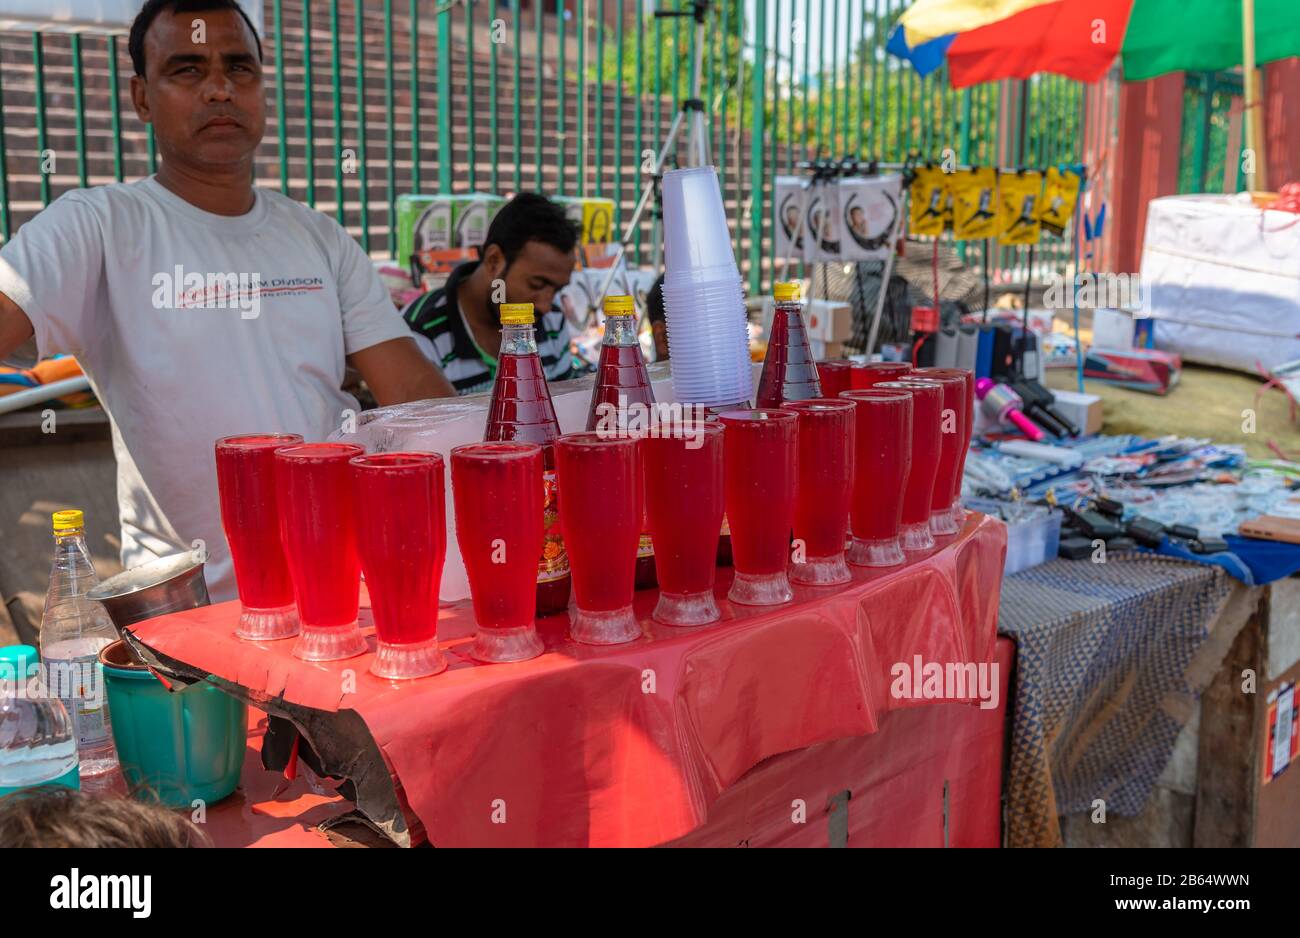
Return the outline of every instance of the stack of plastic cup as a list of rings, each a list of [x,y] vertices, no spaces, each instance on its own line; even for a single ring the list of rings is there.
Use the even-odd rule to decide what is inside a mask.
[[[743,287],[732,249],[731,239],[715,170],[711,166],[670,171],[663,178],[665,280],[663,291],[674,392],[678,400],[713,407],[749,403],[754,395]]]

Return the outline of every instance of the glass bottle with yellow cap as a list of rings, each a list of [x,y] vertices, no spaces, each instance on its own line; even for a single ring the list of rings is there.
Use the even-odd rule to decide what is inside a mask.
[[[99,652],[119,637],[103,605],[85,597],[99,582],[85,541],[83,511],[74,509],[55,512],[52,517],[55,551],[40,630],[40,650],[46,683],[52,696],[61,698],[76,730],[82,788],[96,788],[96,778],[110,778],[116,771],[118,763],[112,735],[107,698]]]
[[[648,429],[655,399],[637,334],[637,320],[633,297],[624,295],[606,297],[603,309],[606,318],[596,379],[590,403],[587,430],[620,434],[630,429],[644,431]],[[643,532],[639,543],[636,571],[636,589],[653,588],[657,583],[652,542],[649,534]]]
[[[543,511],[544,541],[538,567],[537,612],[538,617],[565,611],[568,605],[570,588],[570,570],[559,522],[558,505],[559,495],[555,471],[554,442],[559,435],[559,426],[538,352],[533,304],[529,303],[501,304],[502,338],[484,441],[515,441],[536,443],[543,447],[545,492]]]
[[[799,282],[782,282],[774,285],[775,308],[770,331],[766,355],[757,393],[757,407],[762,408],[780,407],[784,402],[820,398],[822,392],[803,317]]]

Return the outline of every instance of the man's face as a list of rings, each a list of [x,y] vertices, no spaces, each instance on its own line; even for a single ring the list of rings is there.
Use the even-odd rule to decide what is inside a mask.
[[[262,73],[255,37],[243,18],[235,10],[213,10],[196,13],[163,12],[152,22],[144,39],[146,77],[133,76],[131,86],[133,102],[140,119],[152,123],[163,161],[171,160],[201,168],[228,169],[250,161],[265,131],[265,102]]]
[[[493,279],[504,278],[506,302],[513,303],[531,302],[538,315],[552,308],[555,294],[568,283],[575,264],[574,256],[544,242],[528,241],[511,264],[507,265],[498,245],[490,245],[486,252],[485,262]]]

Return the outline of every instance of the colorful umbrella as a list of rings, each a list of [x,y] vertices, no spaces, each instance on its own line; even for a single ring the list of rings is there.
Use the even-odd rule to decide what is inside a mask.
[[[1177,70],[1221,70],[1243,63],[1242,0],[918,0],[903,13],[886,46],[891,53],[910,60],[922,75],[935,70],[947,61],[951,85],[959,88],[994,79],[1023,79],[1042,71],[1086,82],[1101,80],[1119,56],[1125,80],[1141,80]],[[1256,29],[1254,59],[1258,64],[1300,54],[1300,4],[1295,0],[1254,0]]]

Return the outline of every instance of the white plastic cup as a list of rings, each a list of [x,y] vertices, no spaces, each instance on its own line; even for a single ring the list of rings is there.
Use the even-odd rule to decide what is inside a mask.
[[[736,268],[730,233],[716,172],[712,166],[667,171],[663,176],[662,191],[664,222],[665,271],[667,276],[708,268]]]

